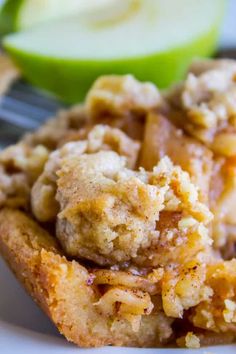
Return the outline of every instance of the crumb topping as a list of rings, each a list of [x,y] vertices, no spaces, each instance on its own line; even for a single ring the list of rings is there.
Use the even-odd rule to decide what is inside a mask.
[[[117,343],[143,346],[172,344],[176,342],[179,347],[198,348],[202,345],[231,342],[236,339],[236,218],[234,210],[236,203],[236,63],[231,61],[206,61],[193,63],[185,80],[176,87],[162,94],[152,83],[141,83],[131,76],[105,76],[98,79],[88,93],[85,104],[61,112],[34,133],[27,134],[19,143],[0,152],[0,206],[11,208],[0,211],[0,240],[7,235],[4,241],[12,254],[22,248],[23,252],[15,260],[21,264],[20,277],[29,267],[38,283],[36,294],[41,283],[48,282],[49,290],[37,297],[51,296],[56,284],[61,283],[60,292],[48,301],[53,307],[62,306],[57,314],[67,317],[64,307],[64,293],[73,295],[73,301],[69,301],[70,317],[76,322],[82,319],[82,328],[89,326],[91,333],[100,335],[105,338],[114,334]],[[78,334],[77,326],[69,328]],[[114,342],[108,337],[106,345]],[[10,223],[8,227],[5,214]]]

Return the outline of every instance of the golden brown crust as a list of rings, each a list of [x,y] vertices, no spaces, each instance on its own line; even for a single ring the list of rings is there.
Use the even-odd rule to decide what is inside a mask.
[[[17,277],[22,283],[29,293],[47,314],[65,337],[80,346],[85,347],[108,345],[136,346],[141,347],[161,346],[161,342],[168,338],[171,334],[171,319],[167,319],[163,313],[147,316],[143,316],[139,330],[135,332],[127,321],[118,319],[111,324],[107,318],[99,312],[94,304],[98,302],[99,296],[98,286],[90,285],[90,273],[77,262],[68,260],[61,256],[56,240],[22,212],[4,208],[0,213],[0,249],[3,256]]]
[[[33,297],[43,308],[47,313],[48,311],[47,306],[39,290],[39,275],[38,270],[41,260],[41,252],[51,252],[52,255],[59,251],[56,241],[47,234],[47,232],[42,229],[22,213],[18,211],[9,209],[3,209],[0,213],[0,247],[1,253],[17,277],[23,284],[27,290]]]

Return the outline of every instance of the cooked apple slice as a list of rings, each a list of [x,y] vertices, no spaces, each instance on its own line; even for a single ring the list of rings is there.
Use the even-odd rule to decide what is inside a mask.
[[[205,56],[211,54],[215,47],[224,7],[225,0],[180,0],[176,1],[168,0],[118,0],[99,10],[89,11],[79,15],[54,21],[42,26],[37,26],[28,31],[7,36],[4,41],[4,45],[21,69],[23,73],[32,83],[53,93],[67,101],[73,102],[81,100],[94,80],[101,74],[115,73],[119,74],[132,73],[139,79],[152,81],[160,87],[164,87],[181,78],[193,57],[198,56]]]

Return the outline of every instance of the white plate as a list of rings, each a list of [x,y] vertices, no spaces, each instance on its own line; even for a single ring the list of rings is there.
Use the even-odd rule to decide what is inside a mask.
[[[133,349],[108,347],[104,348],[87,350],[78,348],[68,342],[60,336],[55,328],[48,319],[25,292],[4,263],[0,257],[0,354],[7,354],[70,354],[74,353],[81,354],[158,354],[180,354],[184,353],[191,354],[223,354],[236,354],[236,345],[205,348],[198,350],[166,349]]]

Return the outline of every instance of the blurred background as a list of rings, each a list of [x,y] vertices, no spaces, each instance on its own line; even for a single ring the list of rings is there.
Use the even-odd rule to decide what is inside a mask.
[[[34,129],[60,108],[83,101],[87,91],[95,79],[101,74],[124,74],[131,73],[141,80],[152,81],[161,88],[165,88],[182,78],[193,58],[211,56],[236,58],[236,0],[230,0],[72,0],[0,0],[0,27],[2,50],[6,55],[0,57],[0,145],[4,146],[16,140],[23,132]]]
[[[236,47],[236,20],[235,22],[236,14],[236,1],[234,0],[229,0],[227,4],[225,17],[224,20],[221,32],[220,41],[220,47],[223,48],[230,48],[235,49]],[[236,54],[235,57],[236,59]]]

